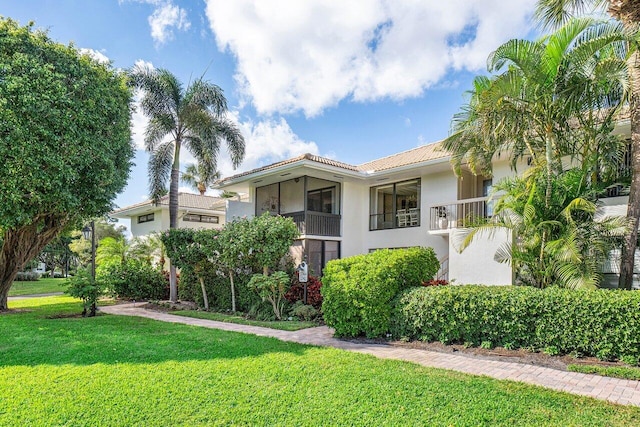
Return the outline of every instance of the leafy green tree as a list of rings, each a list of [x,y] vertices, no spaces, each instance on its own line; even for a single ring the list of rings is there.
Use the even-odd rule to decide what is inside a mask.
[[[232,310],[236,312],[234,277],[237,271],[249,269],[261,269],[264,276],[268,276],[270,270],[276,270],[281,260],[288,252],[295,238],[299,237],[299,232],[292,219],[279,216],[271,216],[268,212],[260,216],[251,218],[241,218],[225,224],[218,238],[220,242],[220,251],[219,260],[229,275],[232,295]]]
[[[204,195],[207,189],[214,181],[220,177],[219,172],[214,172],[211,176],[198,165],[189,163],[181,177],[182,182],[186,183],[199,191],[200,195]]]
[[[67,226],[80,226],[83,220],[102,215],[111,210],[114,197],[126,184],[133,154],[130,130],[130,113],[131,91],[125,77],[108,65],[101,64],[86,55],[81,55],[74,46],[66,46],[52,41],[45,32],[33,30],[32,24],[23,28],[13,20],[0,18],[0,160],[0,228],[3,232],[3,243],[0,252],[0,310],[7,310],[7,295],[15,276],[25,263],[32,259]]]
[[[145,134],[146,149],[151,153],[148,168],[150,193],[153,200],[157,201],[165,192],[169,180],[169,196],[170,228],[178,228],[178,197],[180,154],[182,147],[186,148],[197,160],[200,172],[206,176],[213,176],[217,167],[217,159],[222,142],[226,143],[234,168],[240,164],[244,156],[245,145],[244,139],[236,125],[226,117],[227,103],[222,91],[219,87],[201,78],[197,79],[185,89],[175,75],[164,69],[154,69],[148,66],[136,66],[129,72],[133,84],[142,91],[141,107],[143,112],[150,119]],[[177,301],[176,268],[172,265],[170,269],[170,301]]]
[[[219,237],[220,230],[171,229],[162,234],[160,238],[166,248],[168,255],[174,264],[183,271],[190,270],[194,273],[200,282],[203,298],[205,311],[209,309],[209,305],[208,298],[204,281],[204,275],[210,267],[212,263],[216,265],[220,252]]]
[[[131,249],[124,238],[106,237],[99,241],[96,251],[96,262],[98,265],[106,263],[115,263],[113,262],[124,264]]]
[[[285,296],[289,288],[291,279],[284,271],[277,271],[270,275],[258,274],[253,275],[247,285],[248,288],[253,290],[261,297],[262,301],[268,301],[271,303],[276,319],[281,321],[285,304],[286,303]]]
[[[115,223],[106,217],[94,219],[94,221],[96,236],[96,241],[99,248],[99,242],[105,238],[110,237],[116,240],[125,240],[125,227],[120,225],[116,226]],[[72,240],[69,245],[70,249],[75,255],[81,265],[86,266],[91,262],[91,241],[84,239],[81,231],[77,229],[71,232],[71,236]]]
[[[640,7],[637,0],[539,0],[536,14],[544,24],[551,26],[558,26],[574,16],[587,12],[592,8],[606,8],[612,17],[621,21],[625,29],[629,34],[629,41],[628,45],[630,53],[627,58],[629,83],[629,102],[631,129],[631,136],[632,178],[627,213],[631,226],[630,232],[626,237],[622,247],[619,288],[631,290],[633,282],[633,272],[640,220],[640,53],[638,46],[637,30],[640,23]]]

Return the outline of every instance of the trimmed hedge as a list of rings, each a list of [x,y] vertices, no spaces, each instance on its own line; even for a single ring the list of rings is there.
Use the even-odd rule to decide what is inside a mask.
[[[498,345],[510,348],[524,347],[544,350],[550,353],[595,356],[604,360],[611,360],[625,357],[637,359],[640,355],[640,292],[601,290],[571,290],[552,287],[544,290],[528,287],[497,287],[468,285],[408,289],[396,299],[392,316],[392,333],[396,338],[477,345]]]
[[[375,337],[383,335],[389,331],[392,301],[400,291],[413,286],[419,286],[421,282],[432,278],[440,267],[433,248],[408,248],[410,249],[382,250],[371,253],[330,261],[324,269],[321,292],[323,297],[322,309],[326,324],[334,328],[337,336],[360,336]]]
[[[129,259],[123,264],[118,262],[102,265],[97,271],[97,278],[104,283],[105,288],[112,294],[120,298],[138,300],[157,300],[168,299],[168,282],[163,273],[147,262],[134,259]]]

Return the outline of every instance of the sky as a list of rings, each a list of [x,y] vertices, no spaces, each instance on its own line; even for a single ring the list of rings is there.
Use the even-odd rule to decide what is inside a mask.
[[[354,165],[447,138],[452,117],[464,103],[474,75],[486,73],[486,59],[499,45],[512,38],[531,38],[536,28],[531,17],[536,0],[131,0],[0,0],[0,16],[13,18],[24,25],[33,20],[36,28],[46,29],[53,40],[74,45],[98,59],[124,69],[142,61],[175,74],[185,85],[201,76],[222,88],[228,101],[230,117],[238,124],[246,141],[246,160],[234,171],[224,147],[218,164],[222,177],[310,152]],[[146,119],[139,111],[132,116],[133,139],[137,149],[128,185],[114,202],[121,207],[147,200],[147,154],[142,146]],[[182,170],[193,158],[182,156]],[[195,191],[182,186],[181,191]]]

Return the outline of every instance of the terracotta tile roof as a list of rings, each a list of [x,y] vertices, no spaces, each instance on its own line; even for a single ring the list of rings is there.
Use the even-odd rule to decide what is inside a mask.
[[[215,208],[220,206],[221,202],[224,202],[224,199],[216,197],[204,196],[198,194],[186,193],[178,193],[178,203],[180,208],[208,209],[212,210]],[[114,214],[133,209],[146,206],[153,206],[151,199],[143,202],[121,208],[111,212]],[[165,195],[160,199],[159,206],[169,206],[169,195]]]
[[[441,147],[441,142],[438,142],[425,145],[409,150],[365,163],[358,166],[358,170],[363,172],[372,171],[376,172],[428,161],[447,157],[451,154]]]
[[[277,168],[285,165],[294,163],[305,160],[353,171],[357,171],[356,166],[351,165],[331,159],[307,153],[300,156],[271,164],[240,173],[217,181],[217,184],[223,183],[228,180],[235,179],[245,176],[264,171]]]

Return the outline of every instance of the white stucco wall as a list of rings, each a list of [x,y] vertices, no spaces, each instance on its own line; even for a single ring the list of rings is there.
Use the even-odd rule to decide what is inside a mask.
[[[163,230],[162,225],[163,221],[162,216],[162,210],[154,211],[154,220],[152,221],[142,223],[138,223],[138,215],[132,216],[131,219],[131,232],[133,237],[143,236],[155,232]],[[168,229],[168,222],[167,227]]]
[[[342,208],[341,212],[342,218],[342,233],[341,254],[342,258],[363,253],[363,235],[368,232],[368,188],[359,182],[344,182],[342,185]]]
[[[253,202],[246,202],[235,200],[226,200],[226,216],[230,222],[235,218],[239,218],[245,216],[252,218],[255,214],[255,208]]]
[[[496,232],[492,237],[485,234],[477,235],[473,242],[460,254],[457,249],[460,239],[458,230],[454,230],[451,235],[449,249],[449,280],[455,280],[455,284],[511,285],[513,280],[511,265],[495,262],[494,256],[498,248],[510,238],[510,233],[506,230]]]

